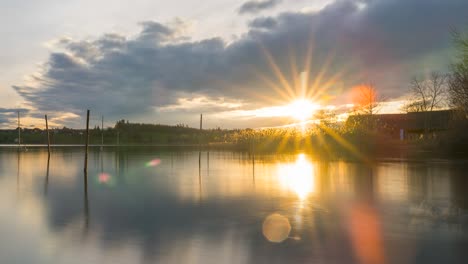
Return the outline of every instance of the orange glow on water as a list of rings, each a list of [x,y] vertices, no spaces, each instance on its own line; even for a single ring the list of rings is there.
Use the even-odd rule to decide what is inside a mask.
[[[299,154],[295,162],[291,163],[279,164],[278,167],[278,174],[280,185],[296,193],[300,199],[304,199],[311,193],[315,192],[316,182],[314,168],[312,163],[306,159],[305,154]]]
[[[381,230],[382,230],[380,220],[375,209],[367,205],[358,205],[353,208],[350,215],[350,223],[349,221],[350,234],[353,246],[356,256],[360,261],[359,263],[366,264],[380,264],[385,263]]]

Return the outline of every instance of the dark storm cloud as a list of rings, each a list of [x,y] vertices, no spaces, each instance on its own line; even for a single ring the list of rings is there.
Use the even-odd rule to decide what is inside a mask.
[[[202,95],[213,98],[239,99],[259,106],[269,100],[282,98],[270,84],[284,87],[268,62],[266,54],[271,54],[287,81],[292,84],[293,76],[304,69],[306,55],[309,47],[313,47],[309,79],[315,80],[323,68],[328,69],[322,79],[326,80],[337,73],[341,73],[338,80],[326,93],[338,96],[351,86],[363,82],[371,81],[376,84],[379,91],[389,96],[402,95],[412,74],[420,73],[427,69],[444,69],[451,59],[447,57],[437,57],[436,63],[428,64],[426,58],[430,56],[437,56],[451,46],[450,27],[464,28],[468,23],[468,1],[460,0],[439,1],[435,0],[349,1],[340,0],[332,3],[319,11],[310,13],[284,13],[274,17],[256,18],[250,24],[249,31],[242,37],[229,45],[219,38],[191,41],[179,34],[180,29],[149,21],[141,23],[142,31],[132,39],[116,34],[107,34],[96,40],[90,41],[62,40],[61,44],[65,50],[52,53],[47,61],[43,75],[35,78],[37,83],[36,88],[25,85],[14,86],[17,92],[34,107],[42,111],[72,112],[79,115],[87,108],[116,120],[124,116],[142,116],[154,112],[155,108],[175,104],[178,98]],[[170,114],[164,112],[166,119]]]
[[[248,1],[243,4],[239,9],[239,14],[256,13],[257,13],[264,10],[272,8],[278,5],[282,0],[254,0],[252,1]]]
[[[277,25],[277,20],[271,17],[260,17],[262,18],[257,18],[249,22],[249,27],[253,28],[257,28],[272,29]]]
[[[12,114],[16,115],[19,110],[22,113],[28,112],[29,110],[30,109],[20,108],[0,108],[0,114]]]

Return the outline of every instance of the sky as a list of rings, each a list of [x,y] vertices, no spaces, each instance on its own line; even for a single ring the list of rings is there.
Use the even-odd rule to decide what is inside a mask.
[[[0,128],[16,127],[16,111],[20,109],[23,127],[44,127],[43,115],[48,114],[52,127],[83,127],[86,109],[91,109],[91,125],[98,125],[103,115],[107,126],[113,126],[117,120],[124,119],[133,122],[198,125],[199,113],[204,113],[204,127],[234,128],[278,126],[293,122],[286,106],[298,99],[306,98],[312,102],[314,109],[324,108],[345,111],[350,103],[350,92],[357,84],[372,83],[387,102],[382,111],[387,112],[395,111],[408,93],[409,81],[414,77],[426,76],[433,71],[447,72],[451,62],[456,59],[450,36],[450,29],[466,30],[468,26],[468,0],[254,0],[159,1],[151,0],[68,0],[0,0],[0,54]]]

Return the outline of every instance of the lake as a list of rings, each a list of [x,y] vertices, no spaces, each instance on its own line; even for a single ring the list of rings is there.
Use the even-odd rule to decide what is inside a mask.
[[[46,148],[34,148],[19,152],[13,148],[0,148],[0,263],[243,263],[468,263],[468,162],[440,160],[422,161],[386,160],[371,163],[314,161],[306,154],[263,155],[235,152],[148,148],[90,150],[86,184],[83,169],[84,152],[82,147],[53,148],[49,161]]]

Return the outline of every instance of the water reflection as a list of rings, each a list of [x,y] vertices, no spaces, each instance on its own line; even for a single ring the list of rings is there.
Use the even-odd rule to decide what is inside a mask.
[[[315,192],[315,188],[316,182],[315,175],[314,166],[311,162],[307,160],[304,154],[299,154],[296,159],[294,163],[282,163],[278,164],[278,178],[280,185],[296,193],[299,198],[303,200],[311,193]]]
[[[341,162],[319,162],[311,160],[305,155],[290,155],[278,156],[241,153],[211,151],[205,155],[199,151],[182,151],[142,150],[129,151],[107,150],[96,152],[91,148],[88,176],[82,172],[83,151],[79,150],[65,149],[55,151],[48,162],[47,151],[33,150],[21,154],[21,163],[17,153],[0,150],[0,215],[2,236],[0,244],[20,244],[26,241],[21,254],[0,245],[0,263],[73,263],[77,262],[98,263],[204,263],[228,263],[424,263],[463,263],[467,256],[462,247],[468,242],[467,183],[463,167],[467,164],[441,163],[382,162],[372,165]],[[9,203],[15,196],[15,185],[21,184],[22,198],[18,203]],[[46,187],[51,177],[53,184],[44,195],[44,174]],[[157,166],[144,166],[151,160],[160,159]],[[86,239],[79,239],[84,232]]]
[[[83,187],[83,200],[84,220],[84,234],[87,234],[89,229],[89,223],[90,219],[89,214],[89,208],[88,189],[88,178],[87,171],[84,171],[83,180],[84,178]]]
[[[49,183],[49,176],[50,160],[50,153],[48,153],[47,161],[47,165],[45,181],[44,186],[44,195],[47,195]]]
[[[381,221],[375,208],[366,203],[359,203],[352,205],[349,218],[348,227],[352,246],[355,254],[360,263],[365,264],[381,264],[386,263],[384,253],[384,248],[383,243]]]

